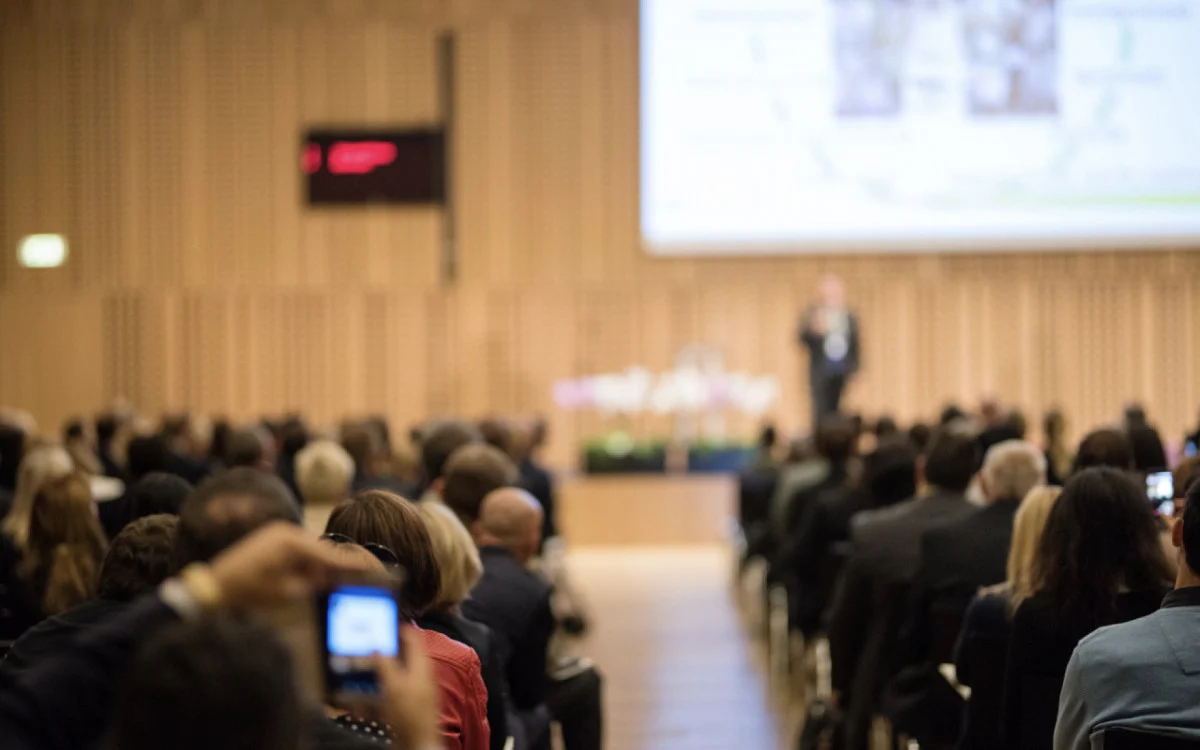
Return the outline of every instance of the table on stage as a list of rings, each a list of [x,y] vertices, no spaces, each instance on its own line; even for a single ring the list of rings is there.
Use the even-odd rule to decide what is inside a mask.
[[[727,541],[730,526],[735,516],[737,493],[737,480],[735,476],[724,474],[670,474],[664,475],[616,474],[612,475],[560,475],[557,496],[559,530],[572,548],[595,546],[658,546],[719,544]]]

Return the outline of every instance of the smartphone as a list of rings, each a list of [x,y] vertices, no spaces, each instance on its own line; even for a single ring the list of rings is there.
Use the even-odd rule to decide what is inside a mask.
[[[1147,496],[1156,509],[1159,515],[1167,517],[1173,516],[1175,511],[1173,477],[1172,473],[1168,471],[1164,471],[1149,474],[1146,479],[1147,487]]]
[[[400,635],[400,592],[397,586],[388,581],[346,583],[338,585],[317,598],[317,613],[318,633],[322,646],[326,696],[338,703],[370,701],[378,697],[379,689],[372,663],[375,654],[390,658],[402,658]]]
[[[1191,458],[1197,456],[1198,450],[1196,441],[1189,440],[1185,442],[1184,453],[1185,457]]]

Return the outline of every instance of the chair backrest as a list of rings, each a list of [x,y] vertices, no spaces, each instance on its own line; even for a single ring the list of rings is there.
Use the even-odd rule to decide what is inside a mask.
[[[778,475],[776,470],[764,467],[759,467],[742,473],[739,478],[738,515],[743,529],[748,529],[756,524],[769,521],[771,500],[775,491]]]
[[[1200,750],[1200,737],[1165,733],[1122,727],[1115,727],[1100,731],[1102,740],[1101,747],[1105,750]]]

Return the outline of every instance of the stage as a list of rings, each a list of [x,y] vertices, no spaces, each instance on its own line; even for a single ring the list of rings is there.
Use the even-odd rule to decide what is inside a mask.
[[[727,541],[730,527],[735,517],[737,494],[737,478],[728,474],[644,475],[631,474],[599,476],[577,475],[559,475],[557,497],[559,531],[571,549],[605,546],[678,546],[719,544]]]

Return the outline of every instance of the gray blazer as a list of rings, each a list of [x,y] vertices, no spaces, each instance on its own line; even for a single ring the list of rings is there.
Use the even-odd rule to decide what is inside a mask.
[[[1167,595],[1160,610],[1138,620],[1099,629],[1081,640],[1070,660],[1064,679],[1054,740],[1054,750],[1087,750],[1103,747],[1098,732],[1112,726],[1181,733],[1200,738],[1200,587],[1175,590]]]

